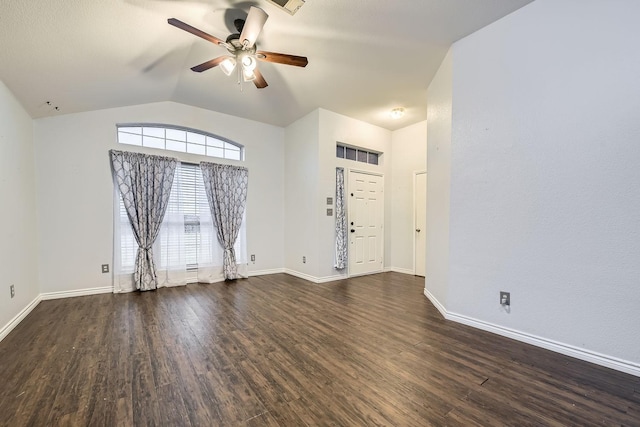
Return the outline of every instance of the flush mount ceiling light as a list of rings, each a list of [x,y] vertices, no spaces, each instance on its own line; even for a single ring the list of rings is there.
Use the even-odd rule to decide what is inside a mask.
[[[403,108],[395,108],[390,111],[390,115],[392,119],[399,119],[404,115],[405,111],[405,109]]]

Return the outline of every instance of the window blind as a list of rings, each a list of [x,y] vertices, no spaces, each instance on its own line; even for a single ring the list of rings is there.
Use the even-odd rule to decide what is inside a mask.
[[[210,263],[212,255],[210,250],[202,245],[202,233],[205,223],[210,227],[211,223],[210,211],[204,185],[201,171],[198,165],[184,163],[180,163],[177,168],[166,213],[163,222],[163,230],[170,230],[159,235],[159,252],[160,268],[186,263],[187,269],[197,269],[199,263]],[[124,271],[133,271],[138,247],[133,234],[122,199],[120,197],[121,245],[121,266]],[[178,231],[171,234],[171,230]]]

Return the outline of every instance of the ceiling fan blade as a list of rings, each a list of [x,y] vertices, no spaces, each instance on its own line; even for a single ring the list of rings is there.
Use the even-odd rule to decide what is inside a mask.
[[[224,47],[228,46],[224,41],[187,24],[175,18],[171,18],[167,20],[169,24],[195,35],[213,43]]]
[[[257,68],[253,70],[255,77],[253,81],[255,85],[258,89],[261,89],[267,87],[268,85],[266,81],[260,71]]]
[[[246,20],[240,36],[240,42],[247,47],[252,47],[266,22],[268,18],[268,14],[258,7],[252,6],[251,7]]]
[[[197,72],[202,72],[208,70],[217,66],[222,62],[227,59],[232,57],[226,55],[225,56],[221,56],[198,65],[191,68],[192,71]]]
[[[270,52],[263,51],[259,51],[255,53],[258,60],[269,62],[276,63],[301,67],[305,67],[308,63],[308,59],[305,57],[285,54]]]

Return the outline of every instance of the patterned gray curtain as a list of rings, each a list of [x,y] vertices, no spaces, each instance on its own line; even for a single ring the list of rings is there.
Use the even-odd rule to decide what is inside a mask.
[[[335,212],[336,224],[335,222],[336,240],[335,268],[339,270],[346,268],[347,264],[347,222],[345,206],[344,170],[343,168],[336,168],[336,201]]]
[[[167,207],[177,162],[174,158],[111,150],[110,153],[113,170],[138,247],[134,273],[134,281],[136,288],[143,291],[157,288],[158,281],[152,249],[153,244],[157,237]]]
[[[205,189],[218,239],[224,250],[223,261],[224,278],[227,280],[239,278],[234,247],[242,222],[246,203],[248,183],[248,168],[202,162],[200,166],[202,171]]]

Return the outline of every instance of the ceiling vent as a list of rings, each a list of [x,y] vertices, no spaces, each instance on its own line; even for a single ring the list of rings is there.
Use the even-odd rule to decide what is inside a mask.
[[[271,3],[275,5],[284,10],[293,16],[304,4],[305,0],[267,0]]]

